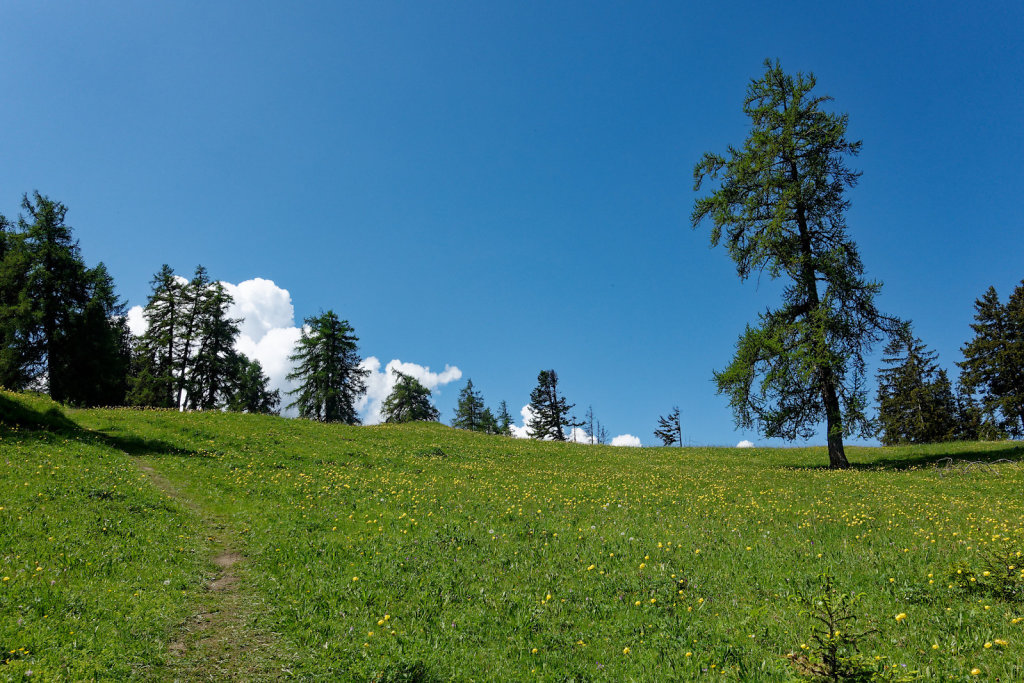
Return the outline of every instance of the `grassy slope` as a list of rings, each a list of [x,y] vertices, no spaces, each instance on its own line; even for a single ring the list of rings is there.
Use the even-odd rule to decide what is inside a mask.
[[[29,651],[0,669],[0,680],[25,668],[71,677],[161,677],[169,671],[166,647],[177,627],[202,600],[211,549],[202,516],[156,490],[131,462],[143,456],[208,518],[222,519],[246,559],[240,567],[240,587],[258,607],[245,615],[253,631],[278,635],[266,675],[363,680],[419,662],[436,680],[658,680],[709,675],[783,681],[794,672],[783,656],[810,641],[811,623],[791,598],[814,588],[819,573],[831,567],[842,590],[863,593],[860,622],[879,631],[863,640],[862,650],[901,675],[914,670],[925,676],[1024,678],[1024,607],[982,590],[949,589],[954,566],[978,567],[980,551],[1007,536],[1024,549],[1024,471],[1008,464],[948,477],[926,464],[946,455],[974,459],[1021,456],[1014,444],[966,444],[898,449],[850,449],[851,460],[867,465],[841,473],[822,469],[823,449],[631,449],[527,442],[463,433],[436,424],[355,428],[268,417],[113,410],[69,412],[64,434],[2,429],[0,440],[0,574],[11,578],[0,587],[0,647]]]

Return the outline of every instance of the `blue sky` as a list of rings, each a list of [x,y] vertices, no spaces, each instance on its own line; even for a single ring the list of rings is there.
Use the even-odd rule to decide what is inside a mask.
[[[850,118],[848,136],[864,142],[848,223],[870,276],[885,282],[880,308],[914,321],[917,332],[951,368],[970,333],[973,301],[991,284],[1005,297],[1022,277],[1024,67],[1020,49],[1024,15],[1020,3],[484,3],[56,2],[13,0],[0,5],[0,212],[16,216],[21,194],[36,189],[65,203],[87,261],[105,261],[130,305],[144,304],[150,278],[165,261],[186,276],[201,262],[213,277],[233,283],[264,277],[290,293],[296,321],[331,307],[354,325],[366,356],[462,371],[462,380],[439,386],[438,405],[449,420],[459,386],[470,376],[490,405],[505,399],[517,415],[542,368],[553,368],[581,414],[590,404],[612,434],[631,434],[650,444],[657,416],[679,404],[687,441],[698,444],[767,443],[752,432],[735,432],[726,401],[714,393],[711,370],[726,365],[743,325],[777,300],[775,283],[739,282],[724,250],[710,250],[706,229],[691,231],[692,169],[701,153],[741,143],[749,129],[740,107],[748,81],[761,73],[764,58],[779,58],[787,71],[814,71],[820,86]]]

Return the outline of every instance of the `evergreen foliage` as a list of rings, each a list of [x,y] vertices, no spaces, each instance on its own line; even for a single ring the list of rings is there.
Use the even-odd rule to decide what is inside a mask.
[[[16,227],[0,215],[0,342],[0,384],[12,388],[43,388],[56,400],[80,405],[121,405],[124,401],[129,358],[123,304],[116,296],[112,279],[102,263],[92,270],[86,267],[71,229],[65,222],[67,207],[37,192],[22,199],[24,214],[20,216]]]
[[[486,408],[481,394],[475,390],[471,379],[467,379],[467,383],[460,392],[454,418],[452,422],[452,427],[474,431],[486,431],[491,425],[486,422],[484,415]],[[490,415],[490,423],[494,422],[493,415]]]
[[[658,420],[658,429],[654,430],[654,435],[661,440],[664,446],[682,446],[682,437],[680,411],[679,406],[674,406],[672,411],[666,416],[660,416]]]
[[[169,265],[164,264],[151,281],[151,291],[143,312],[148,327],[133,346],[133,368],[129,400],[130,405],[167,408],[176,407],[174,392],[174,378],[176,362],[176,344],[184,279],[176,276]]]
[[[981,430],[991,437],[992,432],[1003,432],[1015,438],[1024,437],[1024,281],[1014,289],[1005,305],[1001,303],[994,287],[990,287],[980,299],[976,300],[974,321],[971,325],[975,335],[962,349],[964,361],[958,364],[961,369],[961,382],[968,397],[978,396],[978,407],[982,414],[982,424],[988,425]]]
[[[236,354],[234,360],[236,367],[231,374],[233,384],[226,407],[228,411],[249,413],[278,414],[280,403],[280,391],[269,389],[269,379],[264,373],[260,361],[247,359],[243,354]]]
[[[904,333],[893,338],[884,349],[883,363],[888,366],[878,371],[878,393],[880,440],[884,445],[939,442],[954,439],[958,436],[957,421],[958,408],[947,373],[938,366],[937,353],[928,349],[921,340],[912,336],[908,328]]]
[[[850,204],[843,193],[855,185],[860,175],[847,167],[845,159],[858,153],[862,144],[845,139],[848,116],[821,110],[830,97],[813,95],[814,75],[786,75],[779,64],[766,61],[764,76],[750,83],[743,108],[753,127],[741,148],[729,147],[725,156],[707,152],[694,168],[695,191],[707,180],[718,182],[715,192],[697,200],[691,217],[693,228],[709,218],[713,247],[724,241],[741,280],[758,273],[787,279],[780,308],[760,314],[758,326],[748,326],[738,341],[735,357],[727,368],[714,374],[719,393],[727,394],[738,426],[749,429],[756,424],[765,436],[789,439],[810,437],[822,419],[826,420],[830,467],[848,468],[842,438],[852,434],[870,435],[873,429],[866,415],[865,353],[879,340],[892,334],[899,322],[878,312],[873,301],[882,285],[867,280],[856,245],[847,235],[845,213]]]
[[[495,419],[496,425],[496,433],[505,436],[512,436],[511,426],[513,423],[513,419],[508,410],[507,403],[503,399],[499,405],[498,414]]]
[[[396,379],[396,383],[382,405],[383,418],[386,423],[401,423],[417,421],[437,421],[440,416],[439,412],[430,401],[431,391],[415,378],[393,369]]]
[[[558,378],[555,370],[541,370],[538,376],[538,384],[531,393],[530,407],[532,412],[532,416],[527,426],[529,437],[535,439],[549,439],[559,441],[566,441],[565,428],[574,425],[575,421],[570,419],[569,414],[575,404],[568,404],[565,398],[558,395],[557,386]]]
[[[296,400],[287,407],[297,407],[300,417],[323,422],[342,422],[348,424],[361,424],[356,409],[356,402],[366,391],[365,378],[370,372],[360,367],[357,343],[358,339],[347,320],[341,320],[330,310],[320,315],[305,319],[301,337],[296,346],[295,352],[290,358],[295,364],[295,370],[288,375],[288,379],[298,381],[300,387],[288,393],[296,396]]]

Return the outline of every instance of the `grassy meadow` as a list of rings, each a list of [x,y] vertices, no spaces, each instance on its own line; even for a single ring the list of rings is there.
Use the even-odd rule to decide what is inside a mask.
[[[884,680],[1024,680],[1024,469],[1016,464],[1024,450],[1015,443],[848,449],[854,469],[829,472],[824,449],[623,448],[530,442],[463,432],[438,424],[350,427],[250,415],[60,408],[39,397],[1,393],[0,415],[0,680],[161,680],[544,681],[800,680],[821,657],[813,605],[828,571],[838,596],[853,596],[854,621],[843,622],[841,639],[855,638],[860,671]],[[950,467],[934,464],[946,457],[993,464]]]

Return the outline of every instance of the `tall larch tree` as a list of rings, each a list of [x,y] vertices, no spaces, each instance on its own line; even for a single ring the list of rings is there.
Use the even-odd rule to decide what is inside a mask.
[[[300,417],[323,422],[340,422],[348,424],[361,424],[356,409],[356,403],[366,390],[365,378],[370,372],[360,367],[361,360],[358,354],[358,340],[347,320],[342,320],[331,310],[323,314],[305,319],[302,333],[291,358],[296,368],[287,379],[299,382],[299,387],[289,393],[297,398],[288,406],[297,408]]]
[[[845,215],[849,205],[845,192],[856,184],[860,174],[847,167],[846,159],[859,154],[861,143],[846,140],[847,116],[822,110],[832,98],[813,94],[814,75],[787,75],[777,62],[766,61],[764,75],[750,83],[743,108],[751,123],[751,132],[740,148],[730,146],[724,155],[706,153],[694,168],[695,190],[710,182],[716,186],[712,194],[697,199],[690,219],[694,228],[710,220],[712,247],[723,241],[742,281],[755,273],[786,280],[781,307],[761,313],[757,326],[748,326],[739,339],[732,363],[714,375],[719,393],[727,395],[738,426],[748,429],[756,425],[765,436],[790,439],[811,437],[820,421],[825,420],[830,468],[848,468],[843,440],[851,434],[869,435],[874,430],[866,414],[865,353],[900,326],[897,320],[878,312],[874,300],[882,285],[866,279],[856,244],[848,237]]]

